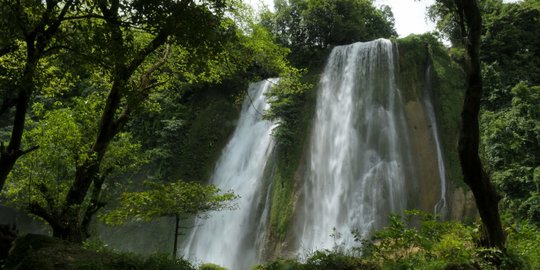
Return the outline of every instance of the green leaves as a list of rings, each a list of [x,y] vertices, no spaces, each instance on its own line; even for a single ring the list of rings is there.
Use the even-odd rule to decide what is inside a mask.
[[[309,66],[320,61],[324,51],[332,46],[346,44],[361,41],[366,41],[382,37],[388,38],[395,34],[392,12],[387,8],[377,9],[370,0],[286,0],[275,2],[276,14],[264,14],[263,24],[270,29],[280,43],[291,48],[293,53],[292,58],[297,66]]]
[[[291,68],[286,73],[282,73],[277,84],[270,88],[266,95],[271,108],[265,112],[265,118],[272,120],[278,123],[278,127],[273,130],[273,135],[277,138],[277,143],[285,146],[293,144],[296,138],[296,127],[300,119],[306,98],[307,91],[311,89],[313,86],[302,81],[302,75],[307,71]]]
[[[123,193],[119,207],[103,215],[102,218],[107,224],[114,225],[119,225],[131,220],[134,221],[149,221],[157,217],[170,216],[194,216],[204,217],[211,211],[218,211],[228,209],[234,209],[235,205],[231,203],[239,197],[231,192],[221,193],[220,189],[212,185],[204,185],[199,183],[178,181],[180,182],[168,183],[146,182],[147,190],[139,192],[127,192]]]
[[[35,202],[46,208],[59,208],[75,175],[76,167],[85,162],[96,158],[90,150],[93,144],[93,138],[96,134],[100,113],[103,107],[104,97],[98,91],[86,97],[76,97],[66,104],[58,101],[51,108],[42,103],[35,103],[32,107],[36,120],[28,124],[28,129],[23,138],[23,142],[27,148],[39,146],[38,149],[21,157],[8,179],[6,187],[6,196],[11,200],[11,204],[21,207],[30,202]],[[135,142],[129,133],[120,133],[110,146],[109,150],[104,157],[101,167],[102,171],[101,177],[112,177],[128,172],[135,172],[147,160],[140,150],[141,146],[138,142]]]
[[[504,195],[503,199],[505,207],[518,216],[539,223],[540,219],[540,209],[536,206],[539,200],[540,180],[535,174],[540,164],[540,114],[538,108],[540,101],[540,86],[529,86],[523,82],[516,85],[511,91],[512,97],[510,106],[494,112],[487,111],[482,114],[482,128],[483,154],[488,163],[492,176],[493,181]]]

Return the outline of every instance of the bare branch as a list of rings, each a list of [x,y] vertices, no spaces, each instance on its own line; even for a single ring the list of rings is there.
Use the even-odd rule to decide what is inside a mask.
[[[141,75],[139,89],[144,93],[146,89],[148,89],[151,80],[150,79],[153,73],[161,67],[167,62],[168,57],[170,53],[170,46],[171,45],[167,44],[163,55],[159,60]]]

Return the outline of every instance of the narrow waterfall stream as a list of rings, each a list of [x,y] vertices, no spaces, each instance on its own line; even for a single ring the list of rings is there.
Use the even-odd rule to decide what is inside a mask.
[[[238,201],[238,209],[230,211],[215,212],[207,219],[198,219],[194,228],[188,238],[184,250],[184,255],[194,261],[214,263],[231,269],[249,269],[257,260],[261,242],[264,237],[267,211],[265,206],[270,183],[263,179],[264,170],[274,144],[271,134],[274,124],[269,121],[262,119],[262,114],[268,106],[264,94],[278,79],[270,79],[261,82],[252,84],[248,91],[249,96],[244,102],[239,121],[234,134],[225,148],[217,164],[212,178],[210,182],[225,191],[231,190],[241,197]]]
[[[355,245],[353,230],[357,231],[359,237],[365,237],[373,230],[384,226],[388,213],[401,213],[406,207],[408,182],[415,178],[402,97],[396,83],[396,57],[391,40],[380,39],[375,41],[335,47],[330,56],[319,84],[316,112],[312,133],[308,169],[302,193],[302,204],[298,210],[298,249],[299,253],[322,249],[329,249],[337,247],[349,248]]]
[[[441,218],[445,218],[447,214],[446,189],[446,174],[445,165],[442,152],[442,147],[440,141],[434,107],[433,106],[431,93],[432,87],[432,78],[431,80],[432,65],[431,64],[427,66],[425,77],[426,79],[426,83],[423,95],[423,102],[426,109],[427,117],[430,123],[433,139],[435,144],[435,148],[437,156],[437,162],[440,181],[440,199],[434,207],[434,213],[441,216]]]

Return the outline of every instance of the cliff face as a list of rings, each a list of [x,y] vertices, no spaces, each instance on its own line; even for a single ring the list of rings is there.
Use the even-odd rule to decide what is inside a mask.
[[[405,113],[414,154],[413,158],[416,165],[416,179],[410,182],[407,209],[419,209],[432,214],[443,193],[446,196],[444,218],[463,219],[476,215],[474,201],[470,193],[463,183],[457,152],[457,142],[459,130],[459,124],[463,95],[463,71],[450,57],[446,49],[431,36],[412,36],[394,41],[395,49],[399,56],[398,64],[399,74],[397,80],[405,105]],[[276,149],[276,158],[272,168],[273,196],[269,223],[268,242],[263,258],[282,257],[291,256],[298,249],[296,245],[298,228],[294,225],[295,221],[303,218],[297,210],[297,206],[302,204],[303,199],[300,192],[306,178],[309,142],[317,88],[316,81],[312,79],[316,83],[305,109],[305,120],[299,128],[308,132],[301,132],[303,138],[298,138],[298,145],[293,149]],[[435,127],[428,116],[428,108],[426,107],[426,95],[430,99],[437,125]],[[435,134],[439,136],[438,141],[445,169],[439,171]],[[446,187],[441,188],[441,172],[446,178]]]
[[[407,114],[411,125],[416,147],[419,170],[418,205],[420,209],[429,212],[433,212],[433,207],[440,195],[440,173],[433,169],[437,167],[435,149],[429,146],[434,145],[434,132],[438,132],[445,168],[447,211],[443,218],[448,219],[467,219],[476,216],[476,210],[472,194],[463,182],[457,149],[460,124],[460,116],[462,108],[464,92],[464,74],[459,64],[452,60],[450,52],[429,35],[416,36],[412,35],[396,41],[399,50],[400,74],[400,88],[407,99]],[[430,98],[436,119],[437,129],[427,120],[428,112],[426,106],[419,106],[426,95]]]

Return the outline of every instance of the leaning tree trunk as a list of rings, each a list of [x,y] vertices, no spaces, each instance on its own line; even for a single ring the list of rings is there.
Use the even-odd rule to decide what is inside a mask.
[[[476,0],[454,0],[462,19],[461,22],[462,29],[467,29],[467,35],[465,39],[465,44],[467,51],[467,86],[462,114],[461,113],[462,123],[459,141],[459,153],[460,161],[465,181],[468,185],[473,193],[479,213],[483,222],[484,231],[482,245],[489,247],[495,247],[504,251],[505,241],[505,235],[502,228],[498,206],[499,198],[495,189],[491,183],[488,175],[484,170],[478,153],[479,145],[479,118],[480,104],[482,93],[482,85],[480,61],[479,57],[480,41],[482,22],[480,11]]]
[[[10,104],[6,104],[7,107],[2,108],[3,112],[8,110],[11,105],[15,105],[15,112],[11,134],[8,146],[0,145],[0,192],[3,188],[6,180],[19,157],[38,148],[35,146],[26,150],[21,149],[21,144],[25,126],[26,113],[30,104],[35,86],[34,77],[38,63],[49,47],[50,42],[57,33],[62,22],[73,4],[74,0],[70,0],[65,2],[63,6],[57,1],[46,1],[46,8],[44,13],[39,16],[42,19],[36,23],[34,28],[26,29],[27,26],[19,26],[23,30],[21,34],[25,37],[26,51],[25,67],[22,75],[19,79],[21,80],[21,86],[16,90],[17,94],[15,100]],[[19,10],[26,9],[18,1],[16,5],[10,7]],[[1,56],[10,52],[14,49],[14,47],[2,49]],[[26,19],[18,18],[19,24]],[[59,10],[58,16],[54,13]]]

